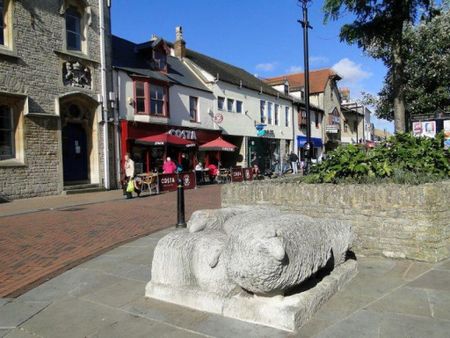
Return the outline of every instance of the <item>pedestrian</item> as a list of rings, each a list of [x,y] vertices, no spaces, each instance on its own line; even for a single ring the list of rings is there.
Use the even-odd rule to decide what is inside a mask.
[[[166,174],[171,174],[175,173],[177,169],[177,165],[172,161],[170,157],[167,157],[165,162],[163,164],[163,173]]]
[[[293,174],[298,174],[298,162],[299,158],[298,157],[294,152],[291,152],[289,156],[289,160],[291,164],[293,172]]]
[[[188,158],[185,153],[182,153],[181,158],[181,163],[182,171],[185,172],[189,171],[190,167],[190,162]]]
[[[125,182],[126,199],[131,199],[132,197],[132,192],[134,189],[134,182],[132,182],[135,174],[135,167],[134,162],[131,158],[129,153],[126,153],[124,157],[124,162]],[[129,186],[131,187],[130,181],[133,185],[133,189],[129,188]]]

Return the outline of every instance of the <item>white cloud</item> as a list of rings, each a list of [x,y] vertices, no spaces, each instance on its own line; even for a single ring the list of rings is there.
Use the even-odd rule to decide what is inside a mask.
[[[368,78],[372,76],[372,73],[363,70],[361,64],[357,64],[348,58],[344,58],[331,67],[336,71],[343,79],[346,82],[352,83],[356,83]]]
[[[325,64],[329,62],[329,58],[324,56],[311,56],[309,60],[312,66],[313,65],[321,65]]]
[[[256,69],[260,71],[267,72],[273,71],[276,67],[278,63],[276,62],[270,62],[266,63],[260,63],[255,66]]]
[[[303,72],[303,67],[294,65],[290,67],[285,71],[289,73],[294,73]]]

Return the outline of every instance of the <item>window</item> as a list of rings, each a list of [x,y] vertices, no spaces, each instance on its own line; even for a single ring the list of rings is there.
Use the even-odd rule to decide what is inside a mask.
[[[189,99],[190,113],[190,117],[191,121],[197,121],[198,119],[198,99],[199,98],[190,96]]]
[[[242,101],[237,100],[236,103],[236,112],[238,113],[242,113]]]
[[[136,88],[135,92],[135,96],[136,112],[139,113],[146,113],[145,100],[146,102],[145,95],[145,83],[143,82],[137,81],[135,84]]]
[[[155,85],[151,85],[150,88],[150,114],[154,115],[158,115],[162,116],[165,115],[165,88],[161,86]]]
[[[268,122],[266,123],[271,124],[272,124],[272,103],[270,102],[268,102],[268,110],[267,108],[268,114]]]
[[[152,84],[146,81],[135,81],[135,114],[141,114],[163,116],[168,116],[167,105],[167,90],[164,86]]]
[[[4,1],[2,0],[0,0],[0,38],[0,45],[4,45],[5,43],[4,32],[5,28],[4,19],[3,19],[5,15],[4,10]]]
[[[227,99],[227,110],[228,112],[232,112],[233,110],[234,104],[234,100],[232,99]]]
[[[344,122],[344,132],[348,132],[348,123],[346,122]]]
[[[316,112],[314,113],[315,117],[315,127],[318,128],[320,127],[320,120],[319,118],[320,116],[318,112]]]
[[[10,159],[15,157],[15,147],[14,143],[15,135],[14,131],[13,114],[12,109],[8,106],[2,104],[0,107],[0,160]]]
[[[218,97],[218,109],[220,110],[224,110],[224,106],[225,98],[223,97]]]
[[[154,64],[156,69],[160,71],[165,71],[166,69],[167,61],[167,57],[164,51],[159,50],[155,50],[153,53]]]
[[[274,109],[274,121],[275,125],[279,125],[279,105],[277,104],[275,104]]]
[[[260,121],[261,123],[265,123],[265,101],[261,100],[260,103]]]
[[[285,126],[288,127],[289,127],[289,120],[290,114],[289,107],[285,107]]]
[[[79,11],[74,7],[67,8],[65,13],[66,23],[66,44],[68,50],[81,51],[81,31],[82,23],[81,25],[82,17]]]

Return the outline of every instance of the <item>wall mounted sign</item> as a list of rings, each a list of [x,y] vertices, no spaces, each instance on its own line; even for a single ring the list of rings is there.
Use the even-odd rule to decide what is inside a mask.
[[[446,149],[450,149],[450,120],[445,120],[444,122],[443,120],[444,138],[444,148]]]
[[[216,113],[213,118],[213,121],[218,124],[221,124],[222,123],[224,118],[222,114],[220,113]]]
[[[184,139],[191,140],[197,140],[197,136],[195,131],[191,130],[172,129],[171,129],[167,132],[170,134]]]

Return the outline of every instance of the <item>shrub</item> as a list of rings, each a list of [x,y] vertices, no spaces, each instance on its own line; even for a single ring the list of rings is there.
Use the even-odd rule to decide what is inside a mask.
[[[393,136],[373,149],[369,150],[357,145],[340,146],[334,151],[330,152],[323,162],[312,167],[310,175],[304,177],[302,181],[306,183],[373,183],[390,182],[402,184],[417,184],[437,181],[450,178],[450,163],[448,154],[443,147],[443,133],[438,134],[436,138],[416,137],[406,133]]]

